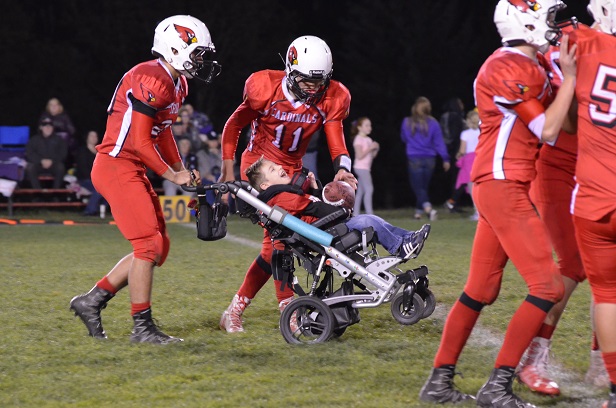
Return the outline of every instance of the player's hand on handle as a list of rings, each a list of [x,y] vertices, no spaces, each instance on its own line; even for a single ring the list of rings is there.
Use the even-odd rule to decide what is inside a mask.
[[[234,161],[227,159],[222,161],[221,172],[218,182],[221,183],[235,180],[234,167]],[[229,193],[223,194],[221,198],[223,203],[229,204]]]
[[[339,169],[337,173],[334,178],[335,181],[342,181],[346,182],[350,185],[356,190],[357,188],[357,180],[353,174],[343,169]]]
[[[195,169],[191,170],[189,170],[189,172],[191,176],[191,181],[190,185],[193,186],[197,186],[201,185],[202,181],[199,171]]]
[[[235,180],[234,167],[234,161],[232,160],[227,159],[222,161],[221,172],[221,174],[218,180],[219,183],[221,183]]]
[[[178,185],[185,185],[189,186],[192,185],[193,181],[198,183],[202,182],[198,172],[199,171],[193,170],[191,171],[184,169],[173,173],[172,177],[169,180]]]

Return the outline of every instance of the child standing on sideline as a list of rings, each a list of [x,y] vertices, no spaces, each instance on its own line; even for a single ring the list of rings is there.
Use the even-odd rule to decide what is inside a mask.
[[[447,200],[446,205],[451,212],[456,212],[456,206],[465,190],[472,196],[472,183],[470,177],[472,167],[475,157],[475,149],[477,145],[480,132],[479,127],[479,118],[478,111],[475,109],[468,112],[466,118],[468,128],[460,133],[460,146],[456,156],[457,161],[456,165],[461,169],[458,173],[454,192],[451,198]],[[471,217],[471,220],[478,221],[478,213],[476,208],[474,213]]]
[[[371,173],[372,162],[377,155],[380,148],[379,143],[370,138],[372,127],[370,119],[366,117],[361,117],[352,123],[351,135],[354,137],[353,142],[355,157],[353,165],[353,169],[357,177],[358,185],[353,213],[359,215],[362,203],[366,214],[373,214],[373,209],[372,200],[374,189]]]

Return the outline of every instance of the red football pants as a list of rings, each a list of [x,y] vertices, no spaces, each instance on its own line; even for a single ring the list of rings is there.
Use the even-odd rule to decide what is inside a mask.
[[[561,276],[552,257],[552,250],[547,233],[529,198],[529,184],[505,180],[493,180],[474,184],[473,193],[474,201],[481,216],[478,223],[471,255],[470,269],[464,292],[473,299],[484,304],[490,304],[494,302],[500,290],[505,263],[510,259],[528,286],[529,294],[538,298],[556,303],[563,297],[564,287]]]
[[[577,241],[592,291],[595,303],[616,303],[616,210],[597,221],[592,221],[576,216],[573,217]]]
[[[169,251],[170,243],[160,202],[149,180],[146,176],[146,170],[143,164],[126,159],[114,158],[106,154],[97,154],[91,174],[94,187],[109,203],[116,223],[123,236],[130,241],[136,258],[153,262],[160,266],[164,263]]]
[[[557,255],[560,273],[576,282],[583,282],[586,278],[580,255],[575,237],[575,233],[570,209],[572,194],[575,185],[574,176],[563,169],[547,165],[540,160],[537,163],[537,178],[531,183],[530,196],[532,201],[535,205],[547,229],[553,248]]]

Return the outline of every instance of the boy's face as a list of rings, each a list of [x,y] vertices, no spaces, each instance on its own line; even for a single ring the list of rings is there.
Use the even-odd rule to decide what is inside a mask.
[[[281,165],[276,164],[268,160],[264,160],[261,169],[264,178],[264,182],[261,183],[261,188],[265,189],[273,185],[290,184],[291,179],[283,169]]]

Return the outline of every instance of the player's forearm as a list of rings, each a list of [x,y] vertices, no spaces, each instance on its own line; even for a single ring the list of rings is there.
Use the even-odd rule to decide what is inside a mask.
[[[553,142],[557,137],[567,117],[575,92],[575,77],[568,76],[564,78],[563,82],[555,99],[545,112],[545,123],[541,135],[541,140],[545,142]]]

